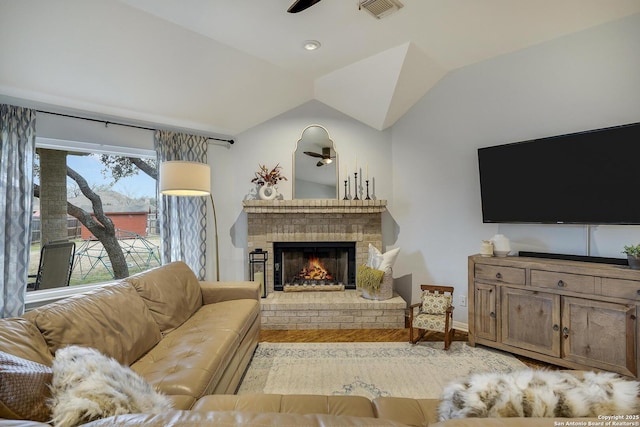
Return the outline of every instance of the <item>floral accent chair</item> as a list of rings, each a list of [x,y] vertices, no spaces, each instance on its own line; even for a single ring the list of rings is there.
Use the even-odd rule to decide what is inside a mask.
[[[421,285],[421,302],[411,305],[409,313],[410,337],[410,341],[414,344],[423,338],[427,331],[434,331],[444,333],[444,349],[448,351],[455,332],[453,325],[453,312],[454,308],[452,305],[454,288],[450,286],[428,285]]]

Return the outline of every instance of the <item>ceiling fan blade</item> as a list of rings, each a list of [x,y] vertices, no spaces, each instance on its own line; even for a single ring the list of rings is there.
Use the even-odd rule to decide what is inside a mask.
[[[321,0],[296,0],[289,8],[287,11],[289,13],[297,13],[302,11],[312,6],[320,1]]]
[[[326,164],[321,161],[318,162],[317,162],[316,166],[319,167],[323,166]]]
[[[318,153],[306,151],[303,153],[312,157],[324,158],[324,156]]]

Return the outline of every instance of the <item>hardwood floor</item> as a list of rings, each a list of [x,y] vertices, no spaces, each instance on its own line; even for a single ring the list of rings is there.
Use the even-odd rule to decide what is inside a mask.
[[[364,329],[320,330],[261,330],[260,335],[260,342],[293,342],[291,343],[319,342],[409,342],[409,328],[402,329]],[[514,355],[527,366],[533,368],[556,369],[567,369],[517,355]],[[428,332],[423,341],[443,342],[442,333]],[[467,341],[468,337],[466,332],[456,330],[454,337],[454,341]]]

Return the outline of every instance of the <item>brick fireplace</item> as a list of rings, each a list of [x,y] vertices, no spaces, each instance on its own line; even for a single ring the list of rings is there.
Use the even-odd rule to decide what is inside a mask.
[[[262,329],[349,329],[404,328],[406,303],[399,295],[384,301],[367,300],[361,297],[358,290],[353,289],[321,292],[317,291],[292,292],[274,291],[274,260],[274,243],[308,242],[316,247],[318,243],[349,243],[355,246],[355,265],[361,265],[367,262],[369,243],[382,250],[382,214],[386,209],[386,200],[278,200],[274,201],[248,200],[243,202],[244,210],[248,216],[248,250],[252,251],[258,248],[268,252],[267,270],[265,276],[267,280],[267,298],[261,299]]]
[[[268,252],[268,258],[266,275],[267,279],[267,292],[271,294],[274,290],[274,242],[354,242],[356,249],[356,265],[366,264],[368,253],[368,244],[372,244],[382,250],[382,214],[386,209],[386,200],[325,200],[300,199],[298,200],[278,200],[274,201],[248,200],[243,202],[244,209],[248,216],[248,251],[260,248]]]

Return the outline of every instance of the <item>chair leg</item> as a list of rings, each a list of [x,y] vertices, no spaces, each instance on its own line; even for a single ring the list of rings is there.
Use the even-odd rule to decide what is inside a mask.
[[[414,337],[413,331],[411,331],[411,341],[414,345],[415,344],[421,340],[425,336],[427,331],[422,329],[418,329],[418,333],[414,340],[413,336]]]
[[[450,331],[445,333],[444,336],[444,349],[447,350],[448,350],[450,346],[453,339],[455,333],[455,329],[452,328]]]

